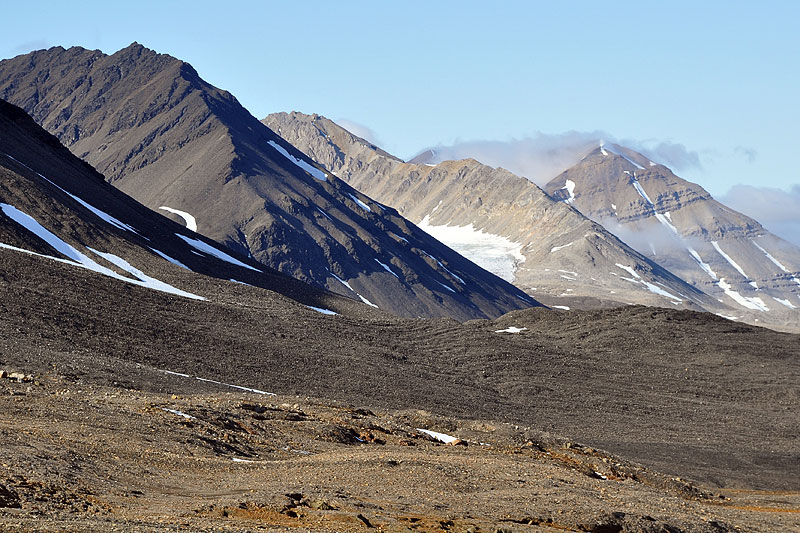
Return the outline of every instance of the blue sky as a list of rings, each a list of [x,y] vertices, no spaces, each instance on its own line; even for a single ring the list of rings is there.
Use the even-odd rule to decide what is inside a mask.
[[[672,148],[669,163],[679,175],[705,186],[713,195],[724,197],[734,185],[766,187],[800,201],[800,175],[795,159],[798,142],[800,79],[800,2],[640,2],[609,2],[449,2],[157,2],[86,2],[18,3],[4,7],[6,23],[0,38],[0,59],[45,47],[78,45],[111,53],[135,41],[190,62],[206,80],[233,93],[258,119],[271,112],[297,110],[355,122],[372,129],[380,146],[405,159],[427,147],[470,141],[505,141],[573,132],[598,132],[653,148],[666,142]]]

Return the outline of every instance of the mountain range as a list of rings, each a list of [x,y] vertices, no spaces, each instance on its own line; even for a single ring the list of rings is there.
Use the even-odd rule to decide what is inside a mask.
[[[796,331],[800,330],[793,279],[797,279],[798,250],[765,231],[759,224],[713,201],[707,193],[688,193],[702,189],[673,175],[669,170],[627,149],[629,159],[599,147],[542,189],[526,179],[501,168],[492,168],[474,160],[438,161],[430,150],[406,163],[321,116],[296,112],[271,114],[263,121],[323,166],[379,201],[395,206],[399,212],[447,244],[549,305],[578,308],[637,303],[649,305],[703,309],[729,318]],[[661,216],[667,224],[669,215],[659,215],[627,180],[647,165],[650,173],[668,173],[672,178],[664,182],[657,198],[687,198],[697,211],[689,234],[709,236],[706,243],[695,245],[706,256],[712,247],[730,248],[748,232],[762,243],[748,244],[748,257],[761,266],[742,261],[759,278],[760,286],[743,288],[744,274],[729,275],[735,261],[731,259],[718,275],[709,268],[698,275],[698,263],[685,245],[673,244],[661,248],[661,254],[653,254],[649,246],[639,246],[642,236],[616,220],[629,221],[634,204],[656,222]],[[651,242],[672,242],[674,234],[651,237]],[[609,197],[626,188],[634,197]],[[622,219],[608,220],[616,205]],[[622,176],[625,187],[610,183]],[[590,209],[591,202],[602,202],[602,208]],[[714,264],[726,254],[715,252]],[[596,166],[600,155],[605,166]],[[744,251],[736,249],[736,255],[744,257]],[[614,178],[600,179],[595,173]]]
[[[0,97],[20,106],[78,156],[94,166],[112,184],[146,205],[229,247],[293,277],[397,314],[408,316],[447,316],[459,319],[494,317],[511,310],[538,304],[535,300],[514,286],[480,268],[410,224],[392,208],[376,202],[320,168],[247,112],[233,96],[204,82],[189,64],[134,44],[110,56],[78,47],[66,49],[56,47],[0,62]]]

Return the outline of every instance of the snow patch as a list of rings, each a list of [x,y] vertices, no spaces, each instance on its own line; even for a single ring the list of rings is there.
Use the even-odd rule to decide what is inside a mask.
[[[739,293],[731,289],[731,285],[726,282],[725,278],[721,278],[717,284],[725,293],[727,295],[739,304],[746,308],[764,312],[769,311],[769,309],[760,297],[749,297],[743,296]]]
[[[551,308],[563,310],[567,311],[571,310],[569,306],[553,305],[552,304]]]
[[[348,193],[348,196],[360,207],[364,210],[368,212],[371,212],[371,208],[365,203],[352,194]]]
[[[634,283],[643,285],[648,290],[653,293],[667,298],[673,300],[673,303],[682,302],[683,300],[664,289],[641,278],[632,267],[617,263],[616,266],[626,271],[634,277],[632,278],[621,277],[621,279]]]
[[[550,253],[552,253],[568,247],[573,245],[575,243],[573,242],[567,243],[569,244],[559,246],[555,246],[551,248]]]
[[[313,310],[325,315],[334,316],[338,314],[338,313],[328,309],[322,308],[306,305],[306,307]]]
[[[362,302],[374,308],[378,308],[379,307],[360,294],[358,293],[355,294],[360,298],[360,299]]]
[[[527,328],[525,327],[509,326],[508,328],[501,330],[496,330],[495,333],[506,333],[517,334],[523,331],[527,330]]]
[[[175,234],[192,247],[199,251],[215,257],[223,261],[242,267],[259,272],[259,270],[238,260],[226,253],[200,240],[191,238],[177,233]]]
[[[576,185],[574,181],[567,179],[565,182],[565,186],[560,189],[566,190],[569,196],[564,202],[568,204],[573,204],[575,197],[574,191]]]
[[[458,438],[442,433],[432,431],[419,428],[416,428],[416,430],[444,443],[449,444],[458,440]]]
[[[210,379],[199,377],[194,377],[188,374],[166,370],[162,370],[163,373],[176,376],[197,380],[203,382],[211,383],[219,385],[262,395],[273,396],[277,396],[274,393],[262,391],[257,389],[226,383]]]
[[[787,299],[780,299],[776,297],[773,297],[773,299],[790,309],[795,309],[798,307],[793,304]]]
[[[456,291],[450,287],[442,283],[437,281],[437,283],[445,289],[453,293],[456,293]]]
[[[194,216],[187,212],[175,209],[165,206],[160,206],[159,209],[167,211],[180,217],[184,220],[186,228],[192,231],[197,232],[197,224],[196,220]]]
[[[271,140],[267,142],[271,146],[287,159],[310,175],[314,178],[320,181],[327,181],[327,177],[328,175],[312,165],[301,159],[296,158],[288,153],[288,151],[274,141]]]
[[[144,274],[122,259],[113,255],[92,251],[135,276],[139,279],[133,279],[120,275],[115,271],[101,265],[76,249],[39,224],[36,220],[27,214],[8,204],[0,203],[0,209],[7,216],[44,241],[61,254],[69,258],[67,260],[18,248],[0,243],[0,247],[51,259],[64,263],[83,268],[131,284],[183,297],[200,300],[205,300],[205,298],[179,289]]]
[[[717,241],[711,241],[712,245],[723,258],[745,278],[750,279],[747,275],[739,265],[728,255],[722,250]]]
[[[38,175],[38,176],[63,192],[91,212],[104,221],[120,229],[139,234],[133,227],[120,221],[107,213],[95,207],[76,196],[70,193],[42,174],[32,169],[32,168],[7,154],[3,154],[7,157],[12,160]]]
[[[784,272],[787,273],[792,274],[788,269],[773,256],[762,247],[754,241],[751,241],[756,247],[764,253],[767,258],[777,266]],[[800,285],[800,279],[792,275],[792,281],[799,285]]]
[[[380,265],[387,271],[394,276],[399,279],[400,279],[398,275],[392,271],[390,267],[387,265],[383,263],[376,258],[374,260]]]
[[[187,270],[191,271],[191,269],[179,261],[158,250],[154,248],[149,248],[150,250],[169,262]]]
[[[430,215],[428,215],[418,224],[419,228],[480,266],[509,282],[513,281],[517,265],[525,261],[525,257],[521,252],[523,245],[501,236],[493,234],[474,228],[472,223],[466,226],[450,226],[446,225],[434,226],[430,224]]]
[[[462,278],[451,271],[446,267],[436,258],[423,250],[419,250],[424,254],[433,260],[444,270],[449,274],[456,279],[463,285],[465,285],[465,281]]]
[[[161,410],[190,420],[197,419],[193,416],[182,412],[181,411],[162,407]]]
[[[704,262],[698,252],[689,246],[687,246],[687,250],[691,256],[698,264],[712,279],[717,280],[718,277],[715,272],[711,269],[710,265]]]

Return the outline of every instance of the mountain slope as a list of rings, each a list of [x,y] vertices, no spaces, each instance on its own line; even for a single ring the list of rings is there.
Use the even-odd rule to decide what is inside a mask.
[[[633,250],[603,228],[562,203],[555,202],[534,184],[503,169],[493,169],[474,160],[448,161],[435,165],[404,163],[321,116],[294,112],[269,115],[264,122],[327,169],[378,200],[393,206],[439,239],[509,280],[546,303],[586,304],[587,298],[596,306],[597,300],[677,307],[716,309],[719,303]]]
[[[0,96],[20,106],[78,156],[95,166],[110,182],[154,210],[194,227],[201,233],[288,275],[405,316],[448,316],[460,319],[493,316],[536,303],[521,291],[473,265],[403,219],[394,210],[374,202],[334,176],[322,172],[293,147],[255,119],[231,95],[204,82],[189,64],[134,44],[110,56],[80,48],[53,48],[0,62]]]
[[[368,310],[351,300],[313,287],[237,254],[148,209],[107,183],[90,165],[78,159],[20,109],[0,99],[0,245],[5,273],[0,273],[7,283],[14,264],[35,264],[38,271],[52,270],[60,275],[76,275],[88,280],[102,279],[117,291],[133,299],[151,291],[171,296],[176,306],[185,300],[207,301],[209,292],[216,295],[220,283],[233,293],[242,285],[268,289],[280,301],[299,310],[306,306],[363,312]],[[74,290],[83,290],[78,284]]]
[[[596,148],[580,162],[548,183],[546,189],[553,197],[568,202],[589,217],[599,222],[652,259],[705,292],[721,300],[733,309],[731,316],[751,322],[800,329],[800,249],[768,232],[756,221],[732,210],[716,201],[701,187],[678,177],[669,169],[629,149],[614,145]]]

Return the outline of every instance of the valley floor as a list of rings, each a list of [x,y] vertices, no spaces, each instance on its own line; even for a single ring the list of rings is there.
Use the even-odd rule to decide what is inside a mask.
[[[800,529],[800,492],[712,489],[654,471],[605,452],[527,428],[500,422],[443,417],[421,410],[382,410],[291,396],[273,396],[161,371],[144,365],[125,365],[121,377],[139,371],[145,379],[157,379],[174,393],[152,392],[99,384],[54,370],[37,375],[29,383],[0,379],[0,528],[7,531],[238,531],[277,530],[354,531],[373,529],[389,531],[787,531]],[[444,444],[425,434],[423,428],[459,437],[457,444]]]

